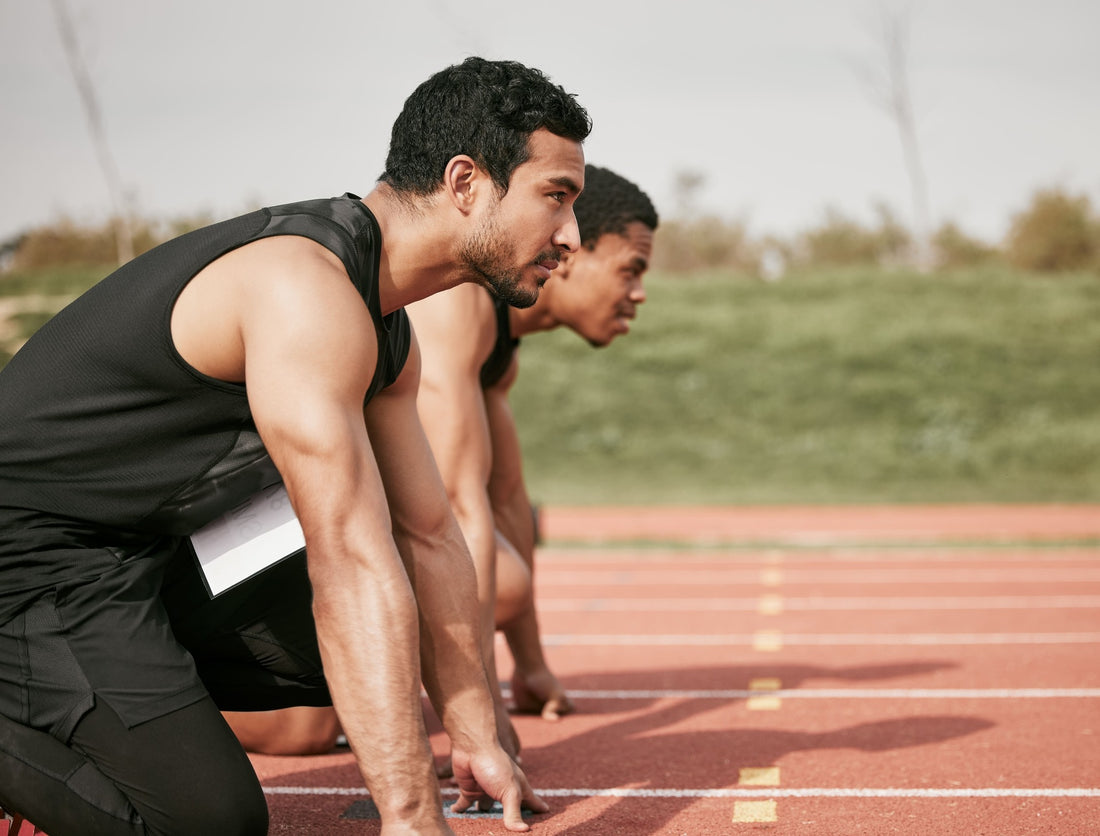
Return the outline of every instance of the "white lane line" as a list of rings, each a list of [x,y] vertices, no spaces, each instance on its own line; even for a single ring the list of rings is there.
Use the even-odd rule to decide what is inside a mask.
[[[847,700],[898,699],[1092,699],[1100,698],[1100,688],[1032,688],[1010,689],[869,689],[798,689],[760,690],[720,689],[716,690],[698,689],[683,689],[591,690],[569,689],[569,696],[578,699],[610,700],[659,699],[705,699],[722,700],[747,699],[763,696],[798,699],[843,699]]]
[[[792,567],[814,564],[878,564],[919,563],[923,565],[936,563],[969,564],[1046,564],[1094,563],[1100,552],[1096,548],[1084,549],[1073,547],[1043,547],[1038,545],[1030,549],[960,549],[953,547],[892,547],[856,549],[836,548],[818,551],[776,549],[652,550],[644,547],[591,551],[570,551],[544,546],[539,552],[540,563],[556,571],[566,571],[625,565],[636,569],[639,565],[668,563],[683,566],[749,566],[777,560]]]
[[[1051,567],[975,569],[971,568],[889,569],[877,568],[869,570],[838,569],[804,570],[789,566],[784,568],[784,583],[788,585],[809,584],[977,584],[1100,583],[1100,569]],[[707,569],[697,570],[671,566],[661,569],[632,569],[612,570],[596,568],[573,567],[568,570],[547,570],[538,572],[537,585],[542,588],[603,585],[619,587],[654,586],[667,587],[760,584],[760,571],[749,568],[721,570]]]
[[[1075,632],[1070,633],[1001,633],[967,634],[932,633],[928,634],[781,634],[783,646],[915,646],[982,645],[1100,644],[1100,632]],[[640,635],[618,634],[595,635],[589,634],[550,634],[543,637],[544,646],[551,647],[589,646],[752,646],[757,639],[756,635],[718,634]]]
[[[1100,608],[1100,595],[1066,595],[1062,596],[955,596],[933,597],[782,597],[783,608],[787,611],[970,610],[1028,609],[1057,609]],[[684,598],[617,599],[603,598],[540,598],[538,608],[540,612],[642,612],[757,611],[760,598],[730,598],[706,599]]]
[[[684,798],[975,798],[1100,798],[1100,788],[818,788],[771,788],[688,789],[604,788],[536,788],[536,793],[543,797]],[[369,793],[362,787],[264,786],[264,793],[271,795],[325,795],[369,797]],[[449,796],[457,795],[457,789],[445,788],[443,794]]]

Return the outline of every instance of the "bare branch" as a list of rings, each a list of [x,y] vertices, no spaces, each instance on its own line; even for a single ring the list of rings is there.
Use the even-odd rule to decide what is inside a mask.
[[[121,184],[121,179],[107,142],[95,89],[81,53],[78,39],[64,0],[52,0],[56,23],[65,54],[81,101],[99,164],[107,184],[113,208],[117,253],[120,265],[133,258],[133,239],[129,212]]]
[[[919,267],[926,268],[930,262],[928,245],[929,215],[928,189],[919,147],[909,79],[909,44],[910,22],[909,5],[888,7],[880,1],[876,6],[878,14],[877,38],[882,51],[882,65],[877,69],[864,64],[860,73],[869,89],[873,101],[885,110],[897,127],[905,164],[910,183],[914,222],[915,261]]]

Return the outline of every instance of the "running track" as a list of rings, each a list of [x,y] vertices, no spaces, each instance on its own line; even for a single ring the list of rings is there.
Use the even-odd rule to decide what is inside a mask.
[[[557,723],[517,717],[527,774],[553,811],[529,818],[533,833],[549,836],[612,834],[940,834],[1100,834],[1100,506],[720,509],[545,509],[537,575],[542,629],[552,665],[581,709]],[[347,751],[314,758],[253,758],[268,793],[274,834],[378,834],[380,825]],[[499,815],[451,819],[456,834],[504,834]],[[440,757],[447,747],[438,731],[432,741]]]

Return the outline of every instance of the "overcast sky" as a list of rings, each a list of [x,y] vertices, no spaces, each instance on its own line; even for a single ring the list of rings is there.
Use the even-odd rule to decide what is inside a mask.
[[[876,201],[885,201],[909,222],[911,193],[895,124],[875,100],[859,68],[883,68],[874,0],[686,0],[658,3],[570,0],[542,3],[502,0],[66,0],[95,86],[111,153],[133,204],[145,215],[163,219],[206,212],[217,219],[267,204],[370,189],[384,164],[390,126],[408,93],[430,74],[471,54],[514,59],[540,68],[584,103],[596,125],[585,147],[588,161],[616,169],[646,189],[666,217],[678,212],[676,175],[689,170],[705,176],[695,207],[748,222],[751,232],[788,234],[820,221],[827,206],[865,220]],[[1098,0],[914,0],[908,4],[911,89],[934,223],[952,218],[970,233],[995,241],[1037,188],[1055,186],[1088,196],[1100,209],[1100,5]],[[60,41],[50,1],[0,0],[0,240],[62,216],[93,223],[109,216],[111,201]]]

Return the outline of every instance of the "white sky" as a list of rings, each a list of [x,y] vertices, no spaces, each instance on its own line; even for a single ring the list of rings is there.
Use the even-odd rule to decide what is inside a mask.
[[[827,205],[866,220],[879,199],[910,220],[910,191],[896,129],[855,68],[882,66],[874,0],[678,0],[661,3],[565,0],[542,4],[512,0],[67,0],[93,78],[112,154],[133,202],[144,215],[167,218],[206,212],[218,218],[267,204],[369,189],[384,165],[390,127],[406,96],[430,74],[471,54],[519,60],[541,69],[578,98],[595,120],[586,148],[588,161],[613,168],[646,188],[665,217],[676,213],[676,174],[690,169],[706,176],[697,207],[749,223],[751,232],[789,234],[819,222]],[[934,223],[952,218],[973,234],[996,241],[1036,188],[1056,186],[1087,195],[1100,210],[1100,3],[1095,0],[914,0],[909,5],[910,74]],[[94,223],[107,217],[112,206],[56,29],[51,4],[45,0],[0,0],[0,239],[63,216]]]

